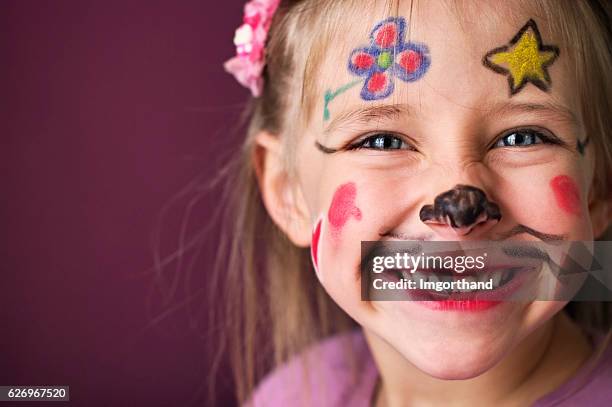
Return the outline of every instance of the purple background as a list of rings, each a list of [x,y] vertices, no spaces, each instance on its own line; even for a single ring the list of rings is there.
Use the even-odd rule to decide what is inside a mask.
[[[242,17],[242,0],[216,2],[200,0],[162,1],[47,1],[4,0],[0,5],[0,97],[2,200],[2,262],[0,290],[0,385],[70,385],[72,406],[123,405],[171,406],[186,405],[191,398],[202,406],[205,399],[197,392],[208,376],[208,352],[215,345],[188,329],[184,311],[173,313],[152,329],[146,305],[151,283],[151,233],[162,207],[198,174],[213,174],[221,156],[239,147],[229,135],[248,93],[222,71],[222,62],[233,55],[232,36]],[[183,212],[180,205],[166,217],[170,225],[180,222]],[[211,213],[216,201],[208,197],[200,202],[202,214]],[[213,238],[205,248],[202,257],[206,263],[215,247]],[[168,248],[175,247],[176,227],[169,227]],[[224,387],[218,403],[229,404],[229,389]]]

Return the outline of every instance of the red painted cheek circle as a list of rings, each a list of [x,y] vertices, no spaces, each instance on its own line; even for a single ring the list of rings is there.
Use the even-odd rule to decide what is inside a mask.
[[[407,71],[407,72],[412,73],[418,70],[421,65],[422,59],[420,54],[411,50],[402,54],[400,58],[399,65]]]
[[[360,221],[362,215],[360,209],[355,206],[355,202],[357,191],[354,183],[348,183],[340,186],[336,191],[332,200],[328,214],[328,219],[331,226],[337,231],[343,227],[351,217],[353,217]]]
[[[373,93],[378,92],[384,89],[387,83],[387,79],[385,75],[385,74],[378,72],[380,73],[374,73],[371,77],[368,83],[368,90]]]
[[[394,45],[396,36],[396,29],[394,25],[390,24],[385,26],[380,29],[376,36],[376,44],[383,48],[387,48]]]
[[[316,226],[312,236],[311,253],[312,257],[315,267],[318,267],[318,251],[320,236],[321,229],[321,225],[322,221],[320,219]]]
[[[561,175],[554,178],[550,181],[550,185],[555,197],[558,206],[565,212],[576,215],[580,215],[581,211],[581,203],[579,190],[575,182],[568,176],[565,175]]]

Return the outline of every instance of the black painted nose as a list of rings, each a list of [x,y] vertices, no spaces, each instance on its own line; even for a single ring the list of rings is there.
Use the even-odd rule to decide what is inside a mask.
[[[484,191],[476,187],[467,185],[457,185],[453,188],[435,197],[433,205],[424,205],[420,211],[420,218],[424,223],[448,225],[459,234],[466,235],[472,231],[475,226],[489,222],[497,223],[502,217],[499,206],[496,203],[489,201]]]

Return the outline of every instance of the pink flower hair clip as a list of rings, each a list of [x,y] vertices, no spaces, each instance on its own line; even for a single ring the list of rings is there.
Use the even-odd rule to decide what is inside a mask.
[[[226,71],[234,76],[240,84],[250,89],[254,97],[260,97],[263,87],[263,81],[262,74],[265,63],[265,44],[267,36],[273,16],[281,0],[253,0],[245,4],[244,9],[243,24],[236,30],[234,38],[234,43],[236,47],[236,56],[225,62],[224,67]]]

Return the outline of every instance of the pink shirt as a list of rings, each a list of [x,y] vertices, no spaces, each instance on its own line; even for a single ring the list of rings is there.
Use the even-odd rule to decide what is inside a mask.
[[[252,407],[274,407],[278,406],[365,407],[370,406],[378,375],[377,369],[361,329],[353,332],[328,338],[270,374],[261,382],[247,406]],[[592,359],[581,368],[573,378],[551,393],[538,400],[532,407],[559,406],[612,406],[612,347],[608,347],[596,364],[595,368],[591,368]],[[356,358],[345,351],[351,349]],[[593,342],[596,347],[601,337]],[[306,376],[305,367],[311,373]],[[359,369],[352,369],[355,363]],[[356,376],[351,375],[353,371],[357,372]]]

